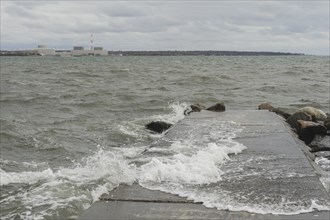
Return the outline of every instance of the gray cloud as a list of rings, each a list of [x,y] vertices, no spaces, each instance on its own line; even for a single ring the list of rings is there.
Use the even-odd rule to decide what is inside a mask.
[[[109,16],[110,17],[139,17],[147,15],[149,13],[149,9],[150,8],[137,5],[135,5],[129,2],[114,2],[111,4],[100,4],[96,3],[97,7],[96,8],[96,12],[99,13],[103,13]]]
[[[110,50],[166,50],[170,49],[185,50],[223,50],[288,51],[315,54],[329,54],[329,1],[218,1],[158,1],[154,2],[134,1],[37,1],[33,2],[21,1],[3,1],[1,5],[1,48],[21,47],[33,47],[40,43],[58,47],[70,47],[74,45],[88,45],[90,33],[94,33],[95,43]]]

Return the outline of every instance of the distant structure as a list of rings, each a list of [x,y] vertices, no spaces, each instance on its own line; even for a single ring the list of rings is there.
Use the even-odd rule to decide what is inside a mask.
[[[74,56],[106,56],[108,55],[108,51],[103,49],[103,47],[94,47],[93,42],[93,34],[91,34],[90,37],[90,48],[89,50],[85,50],[83,46],[74,46],[72,51],[71,49],[71,55]]]
[[[91,33],[91,46],[90,50],[84,50],[86,49],[82,46],[74,46],[72,50],[60,49],[55,50],[55,48],[50,48],[49,49],[47,45],[38,45],[37,48],[28,50],[6,51],[0,49],[0,56],[52,56],[67,57],[76,56],[74,57],[85,56],[108,56],[108,51],[103,49],[103,47],[94,47],[93,44],[93,36]]]
[[[91,34],[91,50],[93,50],[93,34]]]
[[[72,51],[71,49],[71,55],[74,56],[104,56],[108,55],[108,51],[103,49],[103,47],[92,47],[92,45],[90,50],[85,50],[84,47],[80,46],[75,46],[74,46]]]
[[[54,56],[55,54],[55,49],[53,48],[48,48],[47,45],[38,45],[38,48],[33,49],[33,51],[36,51],[39,55],[44,56]]]

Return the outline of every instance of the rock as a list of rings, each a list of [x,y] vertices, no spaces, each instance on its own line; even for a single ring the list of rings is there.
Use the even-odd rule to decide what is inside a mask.
[[[327,132],[325,127],[321,124],[315,122],[299,120],[297,121],[300,127],[298,127],[297,131],[299,138],[300,139],[304,141],[307,144],[311,143],[314,139],[316,135],[325,135],[326,133]]]
[[[214,105],[206,109],[206,110],[210,111],[219,112],[223,112],[225,111],[225,107],[224,103],[218,103]]]
[[[24,220],[19,216],[21,215],[17,214],[16,215],[13,220]]]
[[[192,110],[192,111],[197,112],[201,111],[202,110],[207,108],[205,106],[198,103],[196,104],[190,105],[190,106]]]
[[[322,126],[321,124],[311,121],[298,120],[299,126],[300,126],[298,130],[304,129],[312,126],[317,126],[321,125]]]
[[[279,108],[277,108],[273,107],[270,103],[263,103],[258,106],[259,111],[260,110],[268,110],[277,114],[281,116],[285,119],[289,118],[292,115]]]
[[[272,111],[281,116],[285,119],[287,119],[292,115],[288,113],[279,108],[273,108],[273,110]]]
[[[145,128],[152,131],[159,133],[161,133],[169,129],[169,128],[173,125],[165,122],[159,121],[154,121],[152,122],[151,122],[145,125]]]
[[[267,110],[271,111],[275,108],[269,103],[263,103],[259,105],[258,108],[260,110]]]
[[[330,117],[328,114],[327,117],[324,121],[324,126],[328,129],[326,130],[330,130]]]
[[[299,122],[297,121],[299,120],[308,121],[312,121],[312,117],[309,115],[303,112],[295,112],[295,113],[291,115],[291,116],[287,118],[286,122],[293,128],[297,131],[299,130],[301,126]]]
[[[323,157],[328,159],[329,161],[330,159],[330,151],[317,151],[312,153],[317,157]]]
[[[330,136],[328,136],[316,135],[316,136],[313,141],[309,144],[310,149],[311,147],[311,152],[328,151],[330,151]]]
[[[313,107],[311,107],[307,106],[309,107],[304,107],[298,110],[297,112],[302,112],[307,114],[311,116],[313,121],[324,121],[327,117],[327,115],[321,110],[317,109]]]
[[[202,110],[207,108],[203,105],[198,103],[196,104],[190,105],[189,108],[188,108],[184,111],[184,115],[188,115],[192,112],[200,112]]]

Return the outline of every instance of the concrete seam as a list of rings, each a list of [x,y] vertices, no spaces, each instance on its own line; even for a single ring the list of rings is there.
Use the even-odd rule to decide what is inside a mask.
[[[154,203],[174,203],[191,204],[202,204],[202,202],[198,202],[188,201],[183,201],[167,200],[151,200],[135,199],[119,199],[105,198],[101,198],[100,201],[110,201],[127,202],[137,202]]]

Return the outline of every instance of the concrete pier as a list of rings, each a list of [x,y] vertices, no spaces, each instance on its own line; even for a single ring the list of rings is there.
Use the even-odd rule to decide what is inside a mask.
[[[289,215],[259,214],[243,211],[234,211],[218,210],[214,208],[207,208],[203,205],[179,196],[144,188],[136,183],[131,186],[121,185],[107,195],[103,195],[99,201],[95,203],[77,219],[326,219],[330,219],[330,212],[316,210],[321,206],[329,209],[330,200],[327,192],[319,179],[319,168],[313,161],[313,156],[306,145],[295,137],[291,130],[281,118],[275,114],[267,111],[253,110],[232,110],[220,113],[205,111],[191,114],[171,128],[164,137],[152,144],[150,149],[157,147],[168,147],[177,139],[193,135],[197,140],[206,135],[208,126],[217,126],[229,121],[236,123],[242,128],[242,132],[238,133],[234,140],[246,146],[246,150],[239,154],[234,156],[232,160],[225,163],[221,168],[223,172],[221,181],[205,186],[210,192],[224,192],[233,200],[237,201],[241,204],[280,204],[284,199],[313,207],[312,201],[318,201],[317,206],[313,212]],[[141,157],[149,154],[147,150]],[[234,171],[232,167],[240,167]]]

